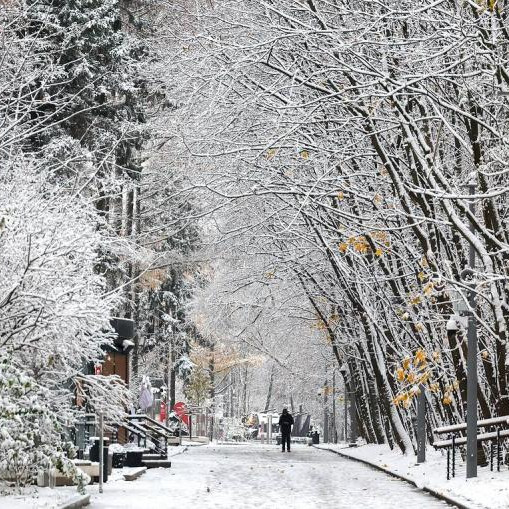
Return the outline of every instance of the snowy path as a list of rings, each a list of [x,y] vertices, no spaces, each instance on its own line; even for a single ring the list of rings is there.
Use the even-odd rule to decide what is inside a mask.
[[[405,509],[446,509],[447,505],[402,482],[350,460],[343,459],[336,455],[305,446],[295,446],[291,453],[281,453],[278,447],[257,445],[212,445],[204,447],[196,447],[172,459],[172,468],[151,470],[138,480],[131,483],[120,481],[105,484],[105,494],[98,495],[93,487],[91,509],[168,509],[190,507],[198,509],[211,508],[258,508],[278,507],[282,504],[295,508],[310,509],[328,507],[335,508],[392,509],[404,504]]]

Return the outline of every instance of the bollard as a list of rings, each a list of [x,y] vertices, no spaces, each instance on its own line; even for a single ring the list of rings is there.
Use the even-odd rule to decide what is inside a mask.
[[[456,449],[455,442],[456,438],[453,434],[452,441],[452,476],[454,479],[455,475],[455,451],[456,453],[455,447]]]
[[[497,428],[497,472],[500,472],[500,458],[501,460],[500,449],[501,442],[500,439],[500,428]]]
[[[450,447],[447,447],[447,480],[450,480]]]
[[[420,393],[418,397],[417,408],[417,450],[418,448],[417,457],[417,463],[424,463],[426,460],[426,401],[425,388],[422,383],[420,386]]]
[[[99,493],[103,493],[103,488],[104,466],[104,440],[103,415],[102,411],[99,415]]]

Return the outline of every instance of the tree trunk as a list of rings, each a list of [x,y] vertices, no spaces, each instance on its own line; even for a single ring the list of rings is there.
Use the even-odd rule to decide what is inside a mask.
[[[273,383],[275,371],[274,365],[272,365],[271,370],[268,389],[266,402],[264,410],[266,412],[270,409],[273,387]]]

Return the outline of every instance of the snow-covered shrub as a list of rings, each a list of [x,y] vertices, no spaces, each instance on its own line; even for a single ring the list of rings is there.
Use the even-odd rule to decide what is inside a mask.
[[[77,197],[69,199],[65,191],[48,185],[48,174],[36,161],[19,154],[15,162],[9,161],[4,167],[7,171],[0,175],[0,247],[2,254],[0,265],[0,422],[0,475],[21,485],[31,480],[37,470],[54,465],[83,484],[83,480],[67,458],[69,450],[62,437],[66,427],[73,424],[74,379],[88,362],[102,358],[102,345],[110,343],[109,321],[110,313],[117,297],[107,296],[105,282],[95,269],[98,247],[107,241],[97,227],[98,220],[92,208]],[[103,397],[118,414],[122,409],[117,408],[118,398]],[[89,400],[90,409],[95,407]]]
[[[71,444],[61,439],[62,425],[59,415],[46,404],[50,396],[48,390],[40,386],[20,369],[14,366],[10,359],[3,357],[0,362],[0,478],[14,482],[18,487],[31,482],[39,470],[54,467],[75,480],[76,484],[81,488],[88,483],[87,476],[77,469],[71,461],[74,451]]]

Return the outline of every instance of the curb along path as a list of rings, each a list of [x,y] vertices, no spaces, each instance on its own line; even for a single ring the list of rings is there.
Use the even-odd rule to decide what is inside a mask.
[[[490,509],[483,506],[475,505],[468,505],[467,503],[460,501],[453,497],[444,494],[428,486],[420,486],[412,479],[363,458],[359,458],[332,448],[322,447],[317,447],[313,445],[315,449],[333,453],[347,459],[359,462],[377,470],[381,471],[388,475],[399,479],[410,484],[416,488],[421,490],[439,499],[460,509]]]

